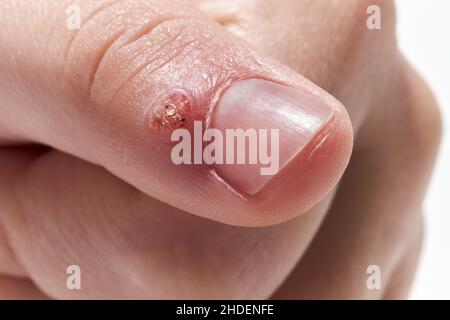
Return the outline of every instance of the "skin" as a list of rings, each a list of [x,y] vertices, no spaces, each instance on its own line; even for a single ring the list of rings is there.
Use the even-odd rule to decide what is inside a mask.
[[[0,298],[184,298],[383,299],[406,298],[414,275],[423,236],[421,205],[438,147],[441,129],[438,108],[427,86],[398,52],[395,40],[395,9],[392,1],[289,1],[264,0],[256,1],[194,1],[168,1],[102,1],[98,8],[85,7],[88,12],[98,12],[75,36],[63,28],[68,1],[29,2],[8,0],[0,2],[0,19],[6,23],[0,32],[0,114],[0,245]],[[337,115],[329,137],[306,166],[307,157],[299,157],[285,175],[281,175],[258,195],[243,203],[198,168],[188,174],[160,164],[160,139],[138,125],[147,114],[141,96],[149,97],[151,105],[156,94],[168,88],[147,80],[159,77],[170,83],[180,81],[189,88],[200,84],[184,75],[193,57],[180,54],[178,74],[165,72],[147,45],[158,40],[143,22],[155,10],[165,17],[187,15],[190,19],[169,21],[182,24],[203,50],[203,65],[224,84],[235,78],[220,62],[216,70],[206,57],[224,59],[231,55],[238,61],[230,68],[241,76],[261,76],[317,92],[323,97],[334,96]],[[366,28],[366,8],[373,3],[381,6],[383,29],[371,31]],[[82,290],[66,290],[66,268],[75,263],[82,269]],[[381,290],[367,290],[367,266],[378,265],[382,271]],[[132,57],[155,64],[155,71],[137,71]],[[125,25],[116,13],[129,4],[133,9],[124,15],[134,14],[131,25]],[[205,107],[207,94],[218,87],[197,87]],[[262,70],[248,58],[256,56],[263,61]],[[213,40],[202,42],[207,29],[214,34]],[[161,33],[161,42],[172,35]],[[295,171],[298,179],[286,179]],[[23,17],[32,17],[25,27]],[[199,105],[196,110],[201,117],[203,111]]]

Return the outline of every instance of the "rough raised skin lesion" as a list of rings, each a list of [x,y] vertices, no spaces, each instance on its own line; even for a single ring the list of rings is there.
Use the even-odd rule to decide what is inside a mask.
[[[150,118],[150,127],[153,129],[165,134],[170,134],[174,129],[185,127],[188,120],[190,116],[192,109],[191,103],[187,95],[178,92],[170,95],[165,99],[163,99],[159,105],[155,107]]]

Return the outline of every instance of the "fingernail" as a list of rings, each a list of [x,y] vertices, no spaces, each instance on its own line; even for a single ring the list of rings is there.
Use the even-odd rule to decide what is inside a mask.
[[[266,80],[254,79],[236,81],[223,94],[213,114],[210,127],[220,130],[223,134],[223,160],[223,164],[213,164],[217,175],[238,191],[251,195],[258,193],[275,176],[309,143],[332,117],[335,109],[319,99],[300,90]],[[245,140],[244,144],[240,143],[243,131]]]

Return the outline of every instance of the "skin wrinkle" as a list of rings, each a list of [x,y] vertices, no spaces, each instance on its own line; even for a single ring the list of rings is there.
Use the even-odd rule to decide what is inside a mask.
[[[130,82],[137,76],[145,69],[149,67],[153,63],[156,61],[150,59],[146,59],[146,62],[139,65],[135,68],[135,70],[128,75],[117,88],[115,88],[110,98],[106,104],[107,105],[114,100],[121,90],[126,84]],[[164,67],[166,65],[184,53],[188,52],[188,48],[196,41],[192,39],[190,42],[181,44],[179,47],[182,50],[179,52],[173,53],[173,55],[165,58],[164,62],[159,62],[158,66],[153,66],[153,68],[149,69],[149,72],[152,72]],[[183,29],[171,39],[165,43],[160,47],[156,50],[149,54],[152,54],[163,51],[166,47],[171,45],[178,40],[187,29]],[[161,21],[160,27],[165,23],[169,23],[172,21],[180,21],[177,19]],[[134,42],[130,42],[126,44],[129,45]],[[93,87],[94,85],[90,86]]]
[[[118,32],[105,42],[103,46],[98,52],[95,59],[94,66],[92,72],[90,76],[90,83],[91,81],[90,87],[92,88],[94,82],[100,66],[105,56],[108,52],[115,44],[116,41],[124,34],[125,30],[121,30]],[[91,99],[92,99],[92,90],[89,90]]]
[[[147,35],[151,35],[152,32],[159,27],[163,26],[165,23],[169,23],[172,21],[177,21],[177,18],[171,18],[169,19],[162,19],[155,22],[149,23],[148,28],[151,28],[143,35],[139,36],[138,35],[134,41],[132,36],[128,41],[126,41],[122,44],[122,48],[131,44],[139,40],[142,36]],[[116,37],[103,51],[99,52],[99,57],[95,65],[93,73],[91,88],[90,92],[92,98],[92,87],[94,87],[94,83],[99,69],[102,64],[102,62],[108,54],[109,49],[115,45],[114,40],[116,40],[120,37]],[[154,61],[147,59],[147,62],[137,67],[135,71],[130,74],[116,90],[116,91],[112,93],[111,99],[106,103],[108,105],[115,98],[116,94],[126,83],[130,81],[145,68],[150,65]],[[183,53],[183,50],[181,52],[172,56],[167,58],[164,62],[161,63],[154,69],[161,68],[166,64],[169,63],[172,59]],[[169,40],[164,46],[159,48],[159,51],[164,49],[164,47],[170,45],[171,43]],[[179,35],[175,35],[174,41],[176,41],[183,32],[185,30],[182,30]],[[191,43],[189,43],[181,49],[188,48]],[[119,45],[119,51],[121,48]]]
[[[67,60],[69,52],[73,49],[73,45],[76,41],[77,37],[81,30],[84,30],[84,26],[88,24],[91,20],[95,19],[96,16],[105,12],[110,8],[117,4],[118,3],[125,1],[123,0],[112,0],[112,1],[104,3],[103,3],[93,10],[82,22],[82,24],[80,30],[77,29],[74,33],[74,34],[71,38],[68,44],[64,55],[65,59]]]
[[[88,86],[90,89],[97,76],[98,69],[105,57],[109,55],[109,51],[120,50],[120,49],[138,41],[140,37],[150,34],[156,28],[167,21],[181,19],[191,19],[191,17],[185,17],[181,14],[174,15],[158,11],[152,9],[150,3],[128,0],[115,0],[107,3],[95,9],[82,24],[81,29],[76,31],[74,37],[79,39],[74,39],[63,49],[68,52],[64,59],[64,66],[71,65],[71,60],[83,58],[84,52],[79,52],[79,46],[77,43],[84,41],[84,37],[95,30],[89,30],[94,27],[94,23],[103,25],[98,37],[97,41],[100,41],[100,48],[97,48],[92,55],[96,60],[92,62],[93,66],[93,70],[89,70],[91,82]],[[121,30],[117,30],[113,35],[108,35],[108,39],[100,39],[107,29],[114,30],[119,22],[125,24]],[[145,18],[143,21],[137,20],[128,21],[128,15],[137,14],[140,10],[145,10]],[[72,68],[79,68],[76,64],[66,69],[66,71],[69,75],[73,72]],[[103,22],[105,16],[113,13],[113,18]],[[90,94],[92,97],[92,90],[87,90]],[[80,9],[84,12],[84,6]],[[84,92],[80,93],[84,96]]]

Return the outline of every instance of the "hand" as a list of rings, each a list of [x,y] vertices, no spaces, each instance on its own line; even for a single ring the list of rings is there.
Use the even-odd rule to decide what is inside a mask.
[[[0,17],[4,24],[0,32],[0,139],[3,144],[0,154],[0,201],[1,215],[0,270],[4,297],[107,298],[404,298],[409,288],[420,247],[422,227],[420,206],[439,141],[440,123],[436,105],[426,86],[399,54],[395,44],[395,20],[392,2],[375,1],[382,9],[383,30],[366,29],[366,7],[374,1],[341,1],[331,6],[329,1],[158,1],[118,0],[80,2],[82,18],[81,30],[68,30],[65,10],[73,1],[32,2],[23,0],[8,0],[0,3]],[[181,124],[177,121],[164,122],[166,105],[174,104],[176,115],[182,115],[189,130],[197,119],[224,130],[233,124],[255,128],[273,126],[280,130],[280,173],[265,180],[250,166],[175,165],[171,159],[170,133]],[[66,267],[77,264],[82,269],[82,290],[66,289]],[[376,264],[382,272],[382,290],[367,290],[367,266]],[[307,131],[303,120],[305,115],[316,118],[318,125]],[[354,139],[353,154],[345,175],[340,179],[350,157]]]

